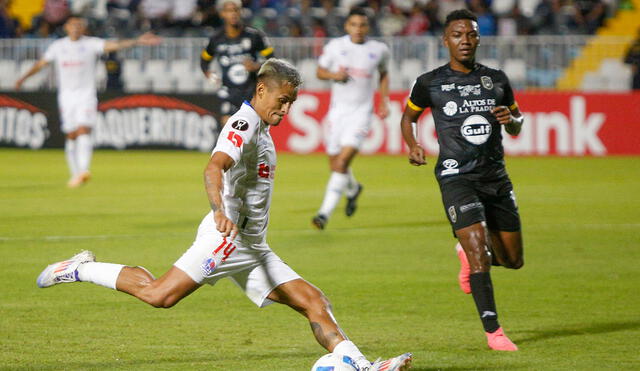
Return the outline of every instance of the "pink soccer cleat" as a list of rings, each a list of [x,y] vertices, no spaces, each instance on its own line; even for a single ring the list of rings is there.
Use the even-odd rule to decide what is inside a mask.
[[[493,333],[486,333],[487,338],[488,342],[488,346],[493,350],[504,351],[517,351],[518,347],[508,338],[501,327]]]
[[[406,353],[387,360],[378,360],[372,364],[370,368],[365,371],[403,371],[411,369],[412,353]]]
[[[466,254],[460,244],[458,243],[455,248],[459,259],[461,264],[460,269],[458,276],[459,285],[461,290],[466,294],[471,294],[470,277],[470,268],[468,260]]]

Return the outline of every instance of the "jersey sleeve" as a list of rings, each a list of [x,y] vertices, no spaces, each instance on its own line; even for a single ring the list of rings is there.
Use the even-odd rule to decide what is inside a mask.
[[[387,72],[388,70],[388,66],[390,58],[390,51],[387,45],[383,43],[382,44],[382,56],[378,65],[378,70],[380,73]]]
[[[502,71],[500,71],[500,77],[504,84],[504,93],[503,98],[501,104],[507,106],[512,111],[518,108],[517,102],[515,100],[514,94],[508,78],[506,74]]]
[[[200,56],[201,60],[208,62],[209,62],[214,58],[215,54],[215,47],[213,39],[214,38],[210,39],[208,44],[202,51]]]
[[[406,104],[411,108],[416,111],[422,111],[426,108],[431,106],[431,101],[429,93],[428,79],[428,75],[425,74],[417,78],[412,87],[411,90],[410,96]]]
[[[104,49],[106,41],[103,39],[95,37],[91,37],[89,42],[89,47],[94,53],[98,55],[102,55],[104,53]]]
[[[274,49],[271,45],[268,38],[265,34],[258,30],[256,37],[256,50],[258,54],[258,59],[262,58],[263,59],[268,59],[274,57]]]
[[[42,58],[43,59],[48,62],[52,62],[54,61],[56,57],[57,47],[58,44],[54,42],[47,48]]]
[[[234,163],[237,164],[241,157],[245,145],[251,140],[257,129],[259,123],[239,116],[232,116],[223,127],[217,141],[216,145],[213,150],[212,155],[218,152],[223,152],[233,159]]]
[[[333,54],[334,44],[333,42],[329,42],[328,44],[323,47],[322,53],[318,60],[318,63],[319,67],[329,70],[331,69],[333,64],[334,58]]]

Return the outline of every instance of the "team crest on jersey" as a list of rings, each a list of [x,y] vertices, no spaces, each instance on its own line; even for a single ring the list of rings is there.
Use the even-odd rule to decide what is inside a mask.
[[[450,83],[452,84],[445,84],[441,85],[441,91],[446,92],[447,92],[451,91],[455,89],[455,83]]]
[[[251,49],[251,40],[248,38],[243,38],[241,42],[243,48],[246,49]]]
[[[233,128],[240,131],[245,131],[249,128],[249,124],[247,121],[240,119],[238,120],[237,120],[231,124],[232,128]]]
[[[492,80],[491,77],[487,76],[481,76],[481,81],[482,85],[485,89],[489,90],[493,89],[494,85]]]
[[[486,118],[480,115],[471,115],[464,121],[460,129],[462,136],[470,143],[475,145],[479,145],[485,143],[489,138],[491,134],[492,130],[491,125]]]
[[[449,217],[452,223],[456,223],[457,219],[457,215],[456,213],[455,206],[450,206],[447,211],[448,211]]]
[[[448,116],[452,116],[456,114],[458,107],[455,101],[450,101],[446,103],[446,104],[443,108],[444,113]]]
[[[459,92],[461,97],[465,97],[471,95],[471,94],[476,95],[480,95],[481,93],[480,84],[476,84],[474,85],[466,85],[458,86],[457,88]]]

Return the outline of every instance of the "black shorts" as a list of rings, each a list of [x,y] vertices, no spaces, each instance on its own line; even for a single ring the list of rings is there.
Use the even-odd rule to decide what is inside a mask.
[[[488,229],[511,232],[520,231],[521,227],[517,204],[512,184],[508,177],[501,178],[495,181],[479,181],[471,180],[463,176],[457,176],[440,183],[442,198],[445,211],[454,231],[479,222],[486,222]]]
[[[234,114],[238,111],[242,104],[244,100],[250,101],[253,95],[253,89],[248,89],[244,91],[236,89],[230,89],[224,86],[222,86],[217,92],[216,94],[220,102],[220,106],[219,111],[220,116],[230,116]]]

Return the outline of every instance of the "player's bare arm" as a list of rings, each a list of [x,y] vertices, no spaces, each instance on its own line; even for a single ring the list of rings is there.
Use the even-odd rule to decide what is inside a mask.
[[[332,72],[329,70],[318,66],[317,71],[317,78],[321,80],[328,80],[343,83],[347,82],[350,78],[350,77],[346,69],[342,68],[336,72]]]
[[[409,160],[410,164],[417,166],[426,165],[425,153],[424,150],[415,138],[413,130],[412,123],[416,122],[423,111],[417,111],[408,106],[407,106],[403,114],[401,121],[401,131],[404,139],[409,148]]]
[[[39,59],[25,74],[25,75],[18,79],[15,84],[15,90],[20,90],[23,83],[30,77],[36,74],[43,68],[49,64],[49,62],[43,59]]]
[[[505,126],[505,129],[508,134],[516,136],[520,133],[524,118],[516,106],[513,110],[506,106],[497,106],[491,111],[498,121],[498,123]]]
[[[389,113],[389,76],[388,71],[380,71],[380,85],[379,83],[380,102],[378,108],[378,112],[379,116],[383,119],[387,117]]]
[[[130,48],[135,46],[142,45],[151,46],[160,44],[162,42],[162,38],[150,32],[147,32],[134,39],[118,40],[109,40],[105,42],[104,48],[104,52],[107,53],[124,49]]]
[[[259,70],[262,64],[259,62],[255,61],[250,58],[246,58],[243,62],[243,64],[245,68],[248,72],[255,72]]]
[[[204,176],[205,187],[207,194],[213,213],[217,229],[221,233],[223,237],[228,237],[235,238],[238,232],[237,226],[226,216],[222,197],[223,185],[223,173],[233,166],[234,162],[232,158],[223,152],[216,152],[211,157],[205,169]]]

